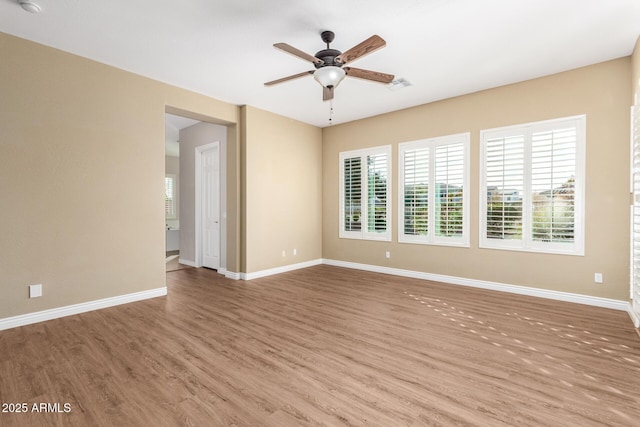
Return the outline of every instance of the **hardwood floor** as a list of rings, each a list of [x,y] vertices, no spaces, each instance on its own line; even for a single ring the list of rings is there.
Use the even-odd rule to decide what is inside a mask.
[[[640,341],[626,313],[567,303],[326,266],[320,266],[246,282],[226,280],[211,270],[193,268],[167,273],[168,296],[0,332],[0,402],[5,404],[28,403],[28,413],[0,413],[1,426],[75,425],[80,426],[247,426],[348,425],[401,426],[462,425],[487,426],[632,426],[640,424]],[[34,403],[49,403],[54,413],[32,412]],[[66,402],[72,411],[64,413]]]

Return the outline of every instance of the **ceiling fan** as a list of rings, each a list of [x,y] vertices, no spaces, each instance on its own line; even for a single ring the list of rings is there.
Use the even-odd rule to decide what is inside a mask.
[[[318,52],[313,56],[285,43],[277,43],[272,46],[312,63],[316,69],[292,75],[264,83],[266,87],[308,75],[312,75],[323,87],[323,101],[333,100],[335,88],[345,76],[349,76],[381,83],[390,83],[395,79],[393,75],[379,72],[343,66],[385,46],[386,42],[379,35],[374,35],[343,53],[338,50],[329,48],[330,43],[334,40],[335,34],[331,31],[323,31],[321,35],[322,41],[326,43],[326,48]]]

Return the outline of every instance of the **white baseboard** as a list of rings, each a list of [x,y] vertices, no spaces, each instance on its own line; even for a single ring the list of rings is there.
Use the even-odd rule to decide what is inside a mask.
[[[185,259],[181,258],[179,258],[179,263],[185,265],[193,267],[197,267],[195,261]]]
[[[250,273],[240,273],[240,278],[243,280],[250,280],[268,276],[282,273],[287,272],[318,265],[323,264],[323,260],[320,259],[313,260],[274,268]]]
[[[167,295],[167,287],[160,288],[113,297],[62,307],[37,312],[1,319],[0,320],[0,330],[8,329],[45,321],[86,312],[114,306]]]
[[[319,259],[251,273],[237,273],[221,269],[217,271],[228,278],[235,280],[250,280],[323,264],[334,266],[433,281],[531,296],[620,310],[628,312],[636,328],[640,326],[640,319],[634,312],[630,303],[626,301],[616,300],[563,292],[470,279],[373,265],[326,259]],[[155,289],[113,297],[22,315],[0,319],[0,330],[8,329],[109,307],[167,295],[167,287]],[[179,263],[195,266],[191,261],[181,259]]]
[[[634,303],[630,302],[627,309],[628,313],[632,320],[634,325],[636,328],[640,328],[640,319],[633,309],[633,304]]]
[[[219,268],[217,271],[218,273],[224,275],[226,279],[227,278],[234,280],[240,280],[241,278],[241,274],[239,273],[229,271],[224,268]]]
[[[408,270],[333,260],[324,258],[323,263],[329,265],[369,271],[393,275],[441,282],[445,283],[499,291],[544,298],[588,305],[619,310],[625,311],[629,311],[629,305],[628,301],[617,300],[549,290],[470,279]]]
[[[232,272],[225,269],[221,267],[216,270],[219,274],[223,275],[227,278],[235,280],[240,280],[241,278],[241,273]],[[184,259],[180,258],[178,263],[198,268],[199,266],[195,262],[195,261]]]

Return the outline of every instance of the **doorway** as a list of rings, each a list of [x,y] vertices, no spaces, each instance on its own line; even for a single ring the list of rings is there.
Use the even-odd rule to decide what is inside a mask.
[[[166,112],[167,138],[173,124],[174,139],[179,147],[179,171],[177,175],[177,188],[176,195],[179,202],[177,211],[179,227],[179,265],[183,266],[212,268],[226,275],[226,199],[227,195],[226,182],[227,126],[191,119]],[[207,200],[203,199],[203,189],[208,191]]]

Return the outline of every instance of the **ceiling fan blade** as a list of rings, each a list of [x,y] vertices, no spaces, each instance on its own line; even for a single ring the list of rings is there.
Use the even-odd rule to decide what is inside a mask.
[[[300,73],[296,74],[285,77],[275,80],[264,83],[265,86],[269,86],[273,85],[287,81],[309,75],[313,74],[315,72],[310,70],[311,71],[307,71]]]
[[[272,46],[279,49],[296,56],[300,58],[313,63],[320,64],[325,63],[322,60],[304,52],[296,48],[285,43],[277,43]]]
[[[357,45],[343,53],[334,59],[335,61],[341,64],[345,64],[351,62],[368,54],[380,48],[384,47],[386,43],[384,39],[377,35],[374,35]]]
[[[334,91],[335,87],[331,86],[333,87],[323,87],[323,101],[325,101],[330,100],[334,98]]]
[[[379,82],[384,83],[390,83],[394,80],[394,75],[373,71],[362,69],[350,67],[344,67],[347,76]]]

